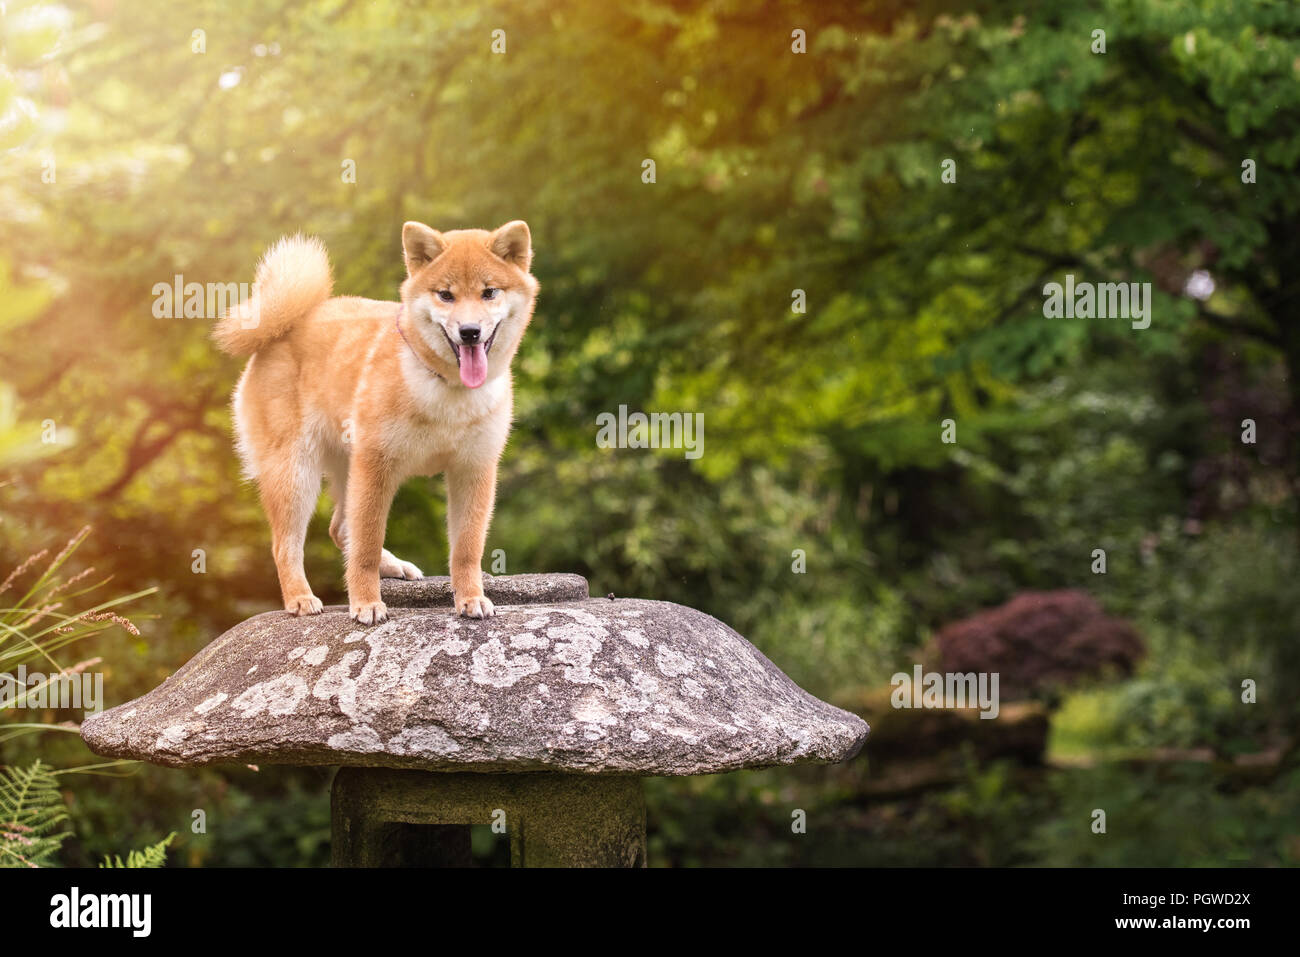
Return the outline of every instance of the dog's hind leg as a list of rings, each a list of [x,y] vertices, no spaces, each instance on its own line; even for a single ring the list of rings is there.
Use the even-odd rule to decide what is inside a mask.
[[[412,563],[399,559],[386,548],[381,551],[381,559],[379,571],[381,578],[397,578],[409,580],[416,580],[423,577],[422,571]]]
[[[332,540],[345,556],[347,552],[346,502],[347,494],[347,464],[345,459],[342,463],[336,463],[327,466],[326,474],[329,482],[330,494],[334,501],[334,508],[329,528],[329,533]]]
[[[321,469],[301,453],[288,457],[270,468],[264,468],[259,476],[259,488],[264,509],[268,517],[272,532],[272,546],[285,609],[299,615],[321,613],[322,603],[311,591],[304,569],[304,545],[307,528],[320,491]]]
[[[330,493],[336,503],[330,525],[330,535],[335,544],[346,557],[347,551],[347,532],[346,509],[347,492],[346,463],[340,468],[331,467],[328,472],[330,487]],[[399,559],[384,547],[381,552],[379,574],[381,578],[392,578],[415,580],[423,577],[422,571],[412,563]]]

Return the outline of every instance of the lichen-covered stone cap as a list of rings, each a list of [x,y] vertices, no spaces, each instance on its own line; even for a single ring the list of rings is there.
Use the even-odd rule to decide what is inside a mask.
[[[495,617],[483,621],[456,617],[450,608],[392,608],[386,624],[361,628],[339,607],[305,619],[279,611],[251,618],[212,642],[158,688],[128,703],[85,719],[81,735],[96,754],[177,766],[232,762],[394,767],[450,771],[557,771],[659,775],[688,775],[804,762],[827,763],[847,760],[859,751],[869,731],[863,721],[804,692],[742,636],[707,614],[672,603],[634,599],[543,600],[539,603],[497,604]],[[584,580],[576,576],[499,576],[485,589],[490,596],[542,596]],[[417,582],[403,583],[412,602],[433,597],[441,585],[433,578],[422,593]]]

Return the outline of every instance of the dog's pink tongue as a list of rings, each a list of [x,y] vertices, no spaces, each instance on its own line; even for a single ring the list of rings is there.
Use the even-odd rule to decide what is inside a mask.
[[[485,381],[487,376],[487,364],[485,346],[482,342],[471,345],[462,345],[461,350],[459,371],[462,382],[465,386],[472,389],[480,387]]]

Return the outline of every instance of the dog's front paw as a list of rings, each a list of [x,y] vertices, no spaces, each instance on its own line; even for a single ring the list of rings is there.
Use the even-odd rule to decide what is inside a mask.
[[[486,618],[495,615],[493,603],[484,595],[476,595],[463,598],[457,597],[456,602],[456,607],[459,615],[475,618]]]
[[[322,602],[310,592],[305,595],[298,596],[286,600],[285,605],[286,610],[300,616],[320,614],[323,608]]]
[[[385,603],[381,601],[374,602],[364,602],[350,605],[350,615],[352,619],[363,625],[379,624],[387,620],[387,611]]]

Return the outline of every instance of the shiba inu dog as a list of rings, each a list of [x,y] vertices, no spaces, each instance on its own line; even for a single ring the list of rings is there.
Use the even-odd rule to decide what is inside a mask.
[[[400,483],[412,475],[446,473],[451,580],[458,614],[482,618],[495,613],[482,587],[481,561],[495,496],[497,463],[507,440],[512,414],[511,362],[531,319],[539,285],[531,273],[531,235],[526,223],[515,220],[491,232],[473,229],[438,232],[416,221],[404,224],[402,238],[407,277],[400,287],[401,303],[350,297],[332,298],[332,274],[324,246],[313,238],[285,237],[269,249],[258,265],[253,297],[227,312],[212,334],[221,349],[235,356],[252,355],[232,396],[236,443],[247,476],[256,479],[272,532],[273,551],[285,608],[300,615],[320,613],[322,604],[311,591],[303,567],[304,538],[325,476],[336,504],[329,532],[345,556],[350,615],[361,624],[375,624],[388,617],[380,592],[380,577],[421,578],[421,571],[383,548],[388,511]]]

